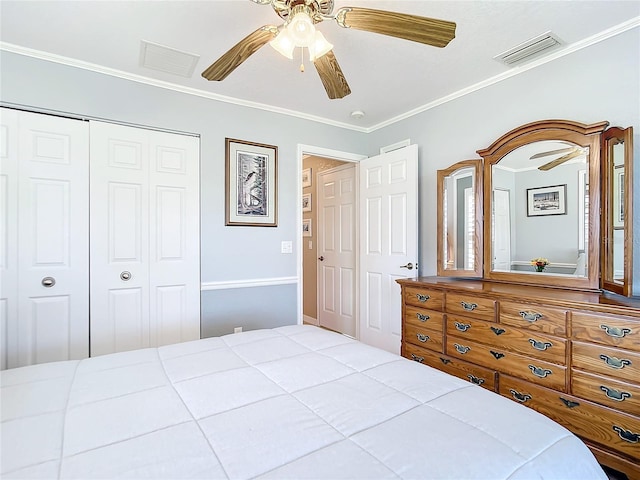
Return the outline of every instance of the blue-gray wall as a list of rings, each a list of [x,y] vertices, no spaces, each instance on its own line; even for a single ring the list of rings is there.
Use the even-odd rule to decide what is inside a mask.
[[[312,145],[342,151],[375,155],[380,147],[408,138],[419,146],[420,164],[420,275],[430,275],[436,272],[436,171],[464,159],[477,158],[476,150],[487,147],[502,134],[524,123],[551,118],[569,119],[585,123],[607,120],[613,125],[634,126],[636,151],[635,186],[640,184],[640,29],[636,28],[627,32],[367,134],[271,112],[216,101],[3,51],[0,55],[2,70],[0,100],[8,103],[199,134],[201,138],[201,278],[203,283],[234,282],[257,279],[293,278],[298,276],[297,256],[280,254],[280,241],[291,240],[299,247],[297,208],[299,202],[297,152],[298,144]],[[224,142],[225,136],[278,146],[278,228],[224,227]],[[230,333],[236,325],[247,328],[270,327],[297,322],[297,290],[295,282],[282,285],[208,290],[202,293],[203,333],[209,335]],[[640,294],[640,187],[636,187],[634,199],[635,294]]]

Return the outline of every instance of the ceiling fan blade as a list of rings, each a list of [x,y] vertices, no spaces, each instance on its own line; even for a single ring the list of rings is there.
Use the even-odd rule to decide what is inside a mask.
[[[337,99],[342,98],[350,94],[351,92],[350,88],[338,63],[332,50],[315,60],[314,64],[324,86],[329,98],[332,99]]]
[[[530,157],[531,160],[548,156],[552,155],[561,154],[573,151],[576,147],[568,147],[560,149],[551,151],[549,151],[535,154]]]
[[[356,7],[345,7],[338,10],[336,14],[336,20],[341,27],[352,28],[391,36],[438,47],[445,47],[455,36],[456,23],[448,21],[400,13]]]
[[[272,25],[267,25],[258,29],[243,39],[224,54],[203,72],[202,75],[205,79],[212,81],[220,81],[224,79],[254,53],[277,35],[278,31],[277,27]]]
[[[543,165],[537,168],[542,171],[547,171],[560,165],[566,162],[571,159],[579,156],[583,154],[582,149],[576,148],[571,152],[565,155]]]

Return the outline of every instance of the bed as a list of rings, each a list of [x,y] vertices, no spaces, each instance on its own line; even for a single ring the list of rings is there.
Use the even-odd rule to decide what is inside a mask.
[[[534,411],[460,379],[334,333],[312,326],[290,326],[268,330],[259,330],[155,348],[132,351],[82,360],[50,363],[3,371],[0,377],[2,394],[1,403],[2,478],[88,478],[329,479],[445,478],[468,479],[607,479],[588,448],[566,429]]]

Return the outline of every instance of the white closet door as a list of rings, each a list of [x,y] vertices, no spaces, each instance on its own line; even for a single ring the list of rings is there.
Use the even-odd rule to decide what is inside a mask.
[[[14,112],[18,123],[9,121],[9,129],[13,128],[17,133],[8,132],[8,158],[15,154],[7,163],[14,166],[7,171],[18,179],[3,178],[8,187],[2,191],[7,211],[6,233],[11,240],[6,245],[12,250],[2,262],[8,266],[7,272],[12,272],[17,253],[17,281],[12,282],[18,289],[10,294],[17,299],[17,310],[10,300],[5,302],[7,337],[7,367],[13,367],[53,361],[84,358],[88,356],[88,181],[88,126],[86,122],[23,112]],[[14,211],[17,212],[17,237],[15,231]],[[17,139],[17,149],[10,146]]]
[[[18,339],[17,334],[18,302],[18,253],[17,219],[18,211],[17,205],[18,171],[18,111],[1,108],[0,113],[0,369],[5,370],[9,365],[17,366]]]
[[[149,265],[150,277],[150,340],[152,345],[157,346],[200,338],[199,186],[199,139],[194,137],[156,132],[149,132],[150,175],[149,179],[150,195],[149,221],[150,225]]]
[[[153,131],[98,122],[91,122],[91,356],[200,338],[199,274],[199,184],[198,139]]]

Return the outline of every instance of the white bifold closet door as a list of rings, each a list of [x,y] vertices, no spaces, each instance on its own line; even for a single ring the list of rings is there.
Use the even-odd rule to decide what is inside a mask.
[[[90,124],[91,142],[90,199],[90,244],[91,300],[90,343],[92,356],[191,340],[200,338],[199,205],[199,138],[93,121]]]
[[[0,152],[1,162],[0,189],[0,356],[2,369],[53,361],[86,358],[89,353],[89,313],[88,224],[89,220],[88,195],[89,142],[87,122],[2,108],[0,112],[1,128]]]

